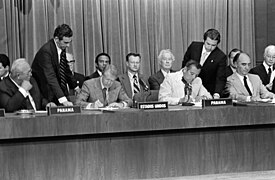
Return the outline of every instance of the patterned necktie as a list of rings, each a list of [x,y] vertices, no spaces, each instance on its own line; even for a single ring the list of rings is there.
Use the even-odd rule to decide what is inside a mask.
[[[140,92],[140,87],[139,89],[137,77],[136,75],[133,76],[134,82],[133,81],[134,94],[135,94],[139,92]]]
[[[250,96],[252,96],[252,93],[248,85],[247,81],[247,77],[245,75],[244,78],[244,85]]]
[[[200,63],[202,67],[206,59],[207,53],[208,52],[204,52],[201,57],[200,59]]]
[[[67,64],[66,55],[66,51],[67,50],[63,49],[60,56],[60,85],[63,92],[65,93],[69,90],[67,90],[67,85],[66,70],[68,65]]]
[[[182,77],[182,81],[185,85],[184,90],[185,97],[187,94],[188,98],[189,101],[189,97],[191,96],[192,92],[192,86],[189,82],[188,84],[187,81],[183,78],[185,77]]]
[[[270,66],[268,69],[268,84],[270,81],[272,71]]]
[[[108,102],[107,101],[107,88],[103,88],[102,90],[104,102],[104,106],[107,106]]]

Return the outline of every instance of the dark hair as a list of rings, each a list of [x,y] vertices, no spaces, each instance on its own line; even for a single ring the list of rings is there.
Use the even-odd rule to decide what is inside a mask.
[[[191,60],[188,61],[185,66],[188,70],[192,67],[190,66],[194,66],[198,69],[201,69],[203,67],[199,64],[200,63],[196,61],[191,59]]]
[[[204,37],[204,41],[206,41],[207,37],[208,37],[213,40],[217,40],[218,41],[217,44],[219,44],[220,40],[221,37],[219,32],[215,29],[208,29],[204,34],[203,39]]]
[[[62,40],[64,36],[65,37],[71,37],[73,36],[73,32],[69,26],[70,25],[65,24],[61,24],[63,25],[60,25],[55,29],[54,34],[54,38],[57,37],[58,37],[59,40]]]
[[[10,67],[10,61],[8,57],[9,56],[7,56],[4,54],[0,54],[0,63],[2,63],[2,65],[5,69],[7,65],[8,66]]]
[[[236,54],[233,59],[233,63],[234,63],[238,60],[241,53],[242,52],[240,52]]]
[[[95,59],[95,62],[98,66],[98,63],[99,57],[103,56],[107,56],[109,59],[109,65],[111,63],[111,59],[109,55],[106,53],[101,53],[97,55]]]
[[[137,53],[129,53],[128,55],[127,53],[126,60],[128,63],[130,56],[138,57],[141,58],[141,55]]]
[[[243,52],[239,49],[237,48],[233,48],[235,49],[232,49],[228,55],[229,59],[230,58],[232,53],[239,52]]]

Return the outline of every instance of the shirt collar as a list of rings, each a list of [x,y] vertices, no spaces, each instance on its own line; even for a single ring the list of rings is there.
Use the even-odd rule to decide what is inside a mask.
[[[103,81],[103,77],[101,75],[100,78],[101,89],[104,89],[105,88],[102,81]],[[108,89],[108,88],[107,87],[107,89]]]
[[[58,47],[58,46],[55,39],[54,38],[54,42],[55,44],[57,49],[58,55],[60,55],[62,51],[62,49]]]
[[[138,73],[132,73],[129,71],[128,70],[128,75],[130,79],[133,79],[133,77],[135,74],[138,79]]]
[[[265,68],[268,73],[268,71],[269,67],[270,67],[273,72],[273,67],[271,66],[268,66],[264,60],[263,65]]]
[[[162,69],[161,70],[161,71],[165,78],[167,75],[168,74],[170,73],[170,70],[168,73]]]

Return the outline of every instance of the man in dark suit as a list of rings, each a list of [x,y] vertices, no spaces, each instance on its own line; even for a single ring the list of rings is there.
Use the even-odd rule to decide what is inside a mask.
[[[102,77],[95,78],[88,80],[85,81],[80,92],[77,96],[76,100],[76,104],[88,108],[109,107],[117,107],[121,108],[125,107],[129,107],[132,105],[132,101],[127,95],[118,81],[116,81],[117,77],[117,70],[115,66],[113,65],[108,65],[104,68],[103,73]]]
[[[69,95],[69,92],[66,84],[68,84],[70,88],[76,87],[76,82],[74,79],[67,63],[66,56],[65,54],[66,50],[70,45],[72,38],[73,33],[70,27],[66,23],[58,26],[55,30],[54,34],[54,38],[50,40],[40,48],[36,54],[32,64],[33,76],[36,80],[42,93],[44,97],[48,99],[48,101],[52,101],[57,104],[61,104],[65,106],[69,106],[74,105],[65,97]]]
[[[160,66],[160,70],[156,73],[149,77],[148,81],[150,86],[150,90],[158,90],[160,89],[160,85],[163,81],[166,75],[174,71],[172,70],[171,70],[173,63],[175,60],[175,58],[170,49],[163,49],[165,50],[161,50],[159,56],[158,55],[158,59]]]
[[[275,58],[275,47],[274,45],[270,45],[266,47],[264,53],[264,60],[262,64],[255,67],[250,70],[250,73],[258,75],[262,81],[264,86],[266,86],[267,89],[272,92],[275,93],[275,85],[273,82],[275,74],[274,68]]]
[[[251,62],[250,57],[245,53],[241,52],[234,57],[234,63],[236,67],[236,72],[227,78],[227,82],[226,86],[230,94],[230,98],[241,101],[261,101],[261,99],[271,98],[275,98],[275,94],[269,92],[263,84],[259,76],[252,74],[249,73]]]
[[[74,68],[75,62],[75,60],[73,55],[69,53],[66,53],[66,55],[69,67],[73,75],[73,76],[77,83],[77,85],[74,89],[70,89],[70,93],[68,94],[73,95],[74,95],[79,93],[83,83],[85,79],[85,76],[82,74],[75,72],[75,66]]]
[[[18,59],[14,61],[14,62],[11,68],[11,72],[10,76],[3,79],[0,83],[0,107],[5,109],[7,113],[8,112],[12,112],[23,109],[29,109],[40,110],[44,109],[48,105],[55,106],[55,104],[51,103],[49,105],[47,100],[43,98],[41,94],[37,84],[34,78],[31,78],[32,74],[32,70],[31,70],[30,66],[25,59]]]
[[[236,48],[235,48],[231,50],[228,56],[229,60],[229,64],[226,68],[226,78],[233,74],[235,71],[236,73],[236,68],[233,62],[233,60],[236,54],[241,52],[242,51]]]
[[[7,77],[9,74],[10,65],[10,61],[8,57],[4,54],[0,54],[0,81],[4,79],[3,78]]]
[[[109,55],[106,53],[100,53],[100,55],[99,53],[95,59],[96,69],[96,71],[95,72],[85,78],[85,80],[86,80],[99,77],[101,76],[103,71],[106,66],[106,65],[111,63],[111,59]]]
[[[190,60],[194,60],[200,63],[203,66],[199,75],[205,88],[213,95],[213,98],[220,98],[224,88],[226,81],[225,73],[226,65],[226,61],[227,59],[225,54],[217,47],[220,41],[220,33],[215,29],[208,29],[204,34],[204,42],[192,42],[185,53],[184,58],[182,63],[182,67],[184,67],[186,63]]]
[[[129,53],[126,57],[126,60],[127,72],[118,76],[118,80],[121,82],[122,86],[126,92],[128,97],[133,98],[133,96],[137,93],[141,92],[141,93],[149,90],[148,84],[146,83],[146,79],[143,75],[139,73],[141,57],[140,54],[133,53]]]

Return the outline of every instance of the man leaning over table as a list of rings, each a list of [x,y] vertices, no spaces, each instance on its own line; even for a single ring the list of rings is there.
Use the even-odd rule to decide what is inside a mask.
[[[168,74],[161,85],[160,86],[159,97],[159,101],[168,101],[169,106],[170,105],[175,105],[180,104],[186,102],[190,102],[199,101],[202,99],[212,99],[211,95],[202,84],[202,80],[197,76],[199,75],[201,68],[201,66],[197,61],[191,60],[186,63],[186,64],[184,68],[177,72]]]
[[[265,86],[263,84],[259,76],[257,75],[252,74],[248,73],[250,71],[251,61],[249,55],[243,52],[240,53],[239,53],[234,57],[233,61],[236,67],[236,72],[227,78],[227,82],[226,87],[229,93],[231,98],[240,101],[261,101],[261,99],[272,98],[274,98],[275,95],[267,90]]]
[[[81,105],[83,107],[89,108],[110,107],[114,107],[123,108],[132,106],[132,101],[127,95],[123,89],[120,83],[121,82],[116,81],[117,77],[117,70],[115,66],[113,65],[108,65],[104,68],[103,73],[104,74],[100,77],[91,79],[85,81],[79,94],[77,95],[76,102],[77,105]]]

